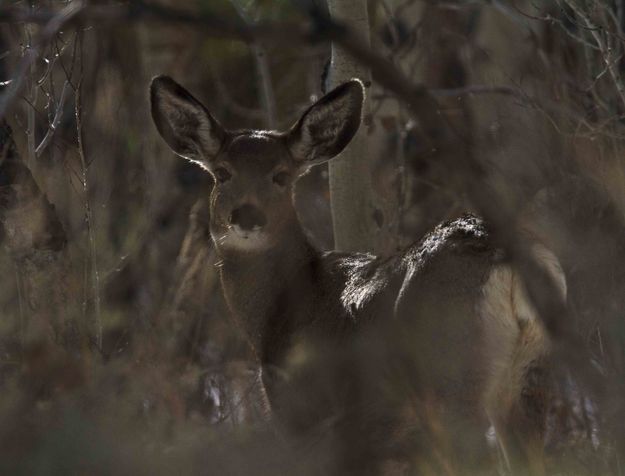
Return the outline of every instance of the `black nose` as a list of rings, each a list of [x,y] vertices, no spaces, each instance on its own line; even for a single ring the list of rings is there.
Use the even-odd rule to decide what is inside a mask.
[[[236,209],[231,213],[229,220],[230,224],[239,226],[242,230],[251,231],[255,229],[264,227],[266,223],[266,218],[262,211],[250,204],[246,204]]]

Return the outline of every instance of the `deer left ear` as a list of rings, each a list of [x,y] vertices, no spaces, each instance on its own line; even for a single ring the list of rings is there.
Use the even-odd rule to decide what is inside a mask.
[[[356,133],[360,125],[364,95],[364,88],[361,80],[353,79],[334,89],[306,110],[302,116],[287,134],[287,145],[291,154],[296,161],[306,166],[313,165],[324,162],[338,155],[349,143]]]
[[[154,122],[160,134],[175,153],[206,168],[219,152],[224,141],[226,133],[219,123],[198,100],[171,78],[164,76],[158,76],[152,80],[150,88],[151,110]]]

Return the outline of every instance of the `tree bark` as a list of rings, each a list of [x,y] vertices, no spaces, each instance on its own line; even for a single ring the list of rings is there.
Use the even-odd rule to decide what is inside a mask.
[[[330,180],[330,190],[335,249],[342,251],[376,252],[377,244],[379,226],[376,221],[385,220],[376,206],[371,177],[371,165],[367,146],[370,124],[368,99],[365,99],[363,110],[363,122],[357,134],[347,148],[329,164]],[[360,37],[362,42],[370,43],[369,26],[366,0],[328,0],[329,11],[333,20],[347,24],[353,33]],[[370,86],[370,72],[338,45],[333,44],[329,81],[331,89],[352,78],[362,79],[366,86]]]

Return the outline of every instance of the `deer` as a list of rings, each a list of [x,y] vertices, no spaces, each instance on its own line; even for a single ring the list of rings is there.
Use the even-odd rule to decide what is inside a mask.
[[[488,223],[470,214],[441,224],[403,251],[384,258],[366,254],[317,250],[298,220],[293,198],[295,181],[312,167],[331,160],[346,148],[360,127],[365,88],[357,78],[343,83],[309,106],[288,131],[227,130],[197,98],[168,76],[156,76],[150,84],[151,115],[158,132],[175,154],[195,163],[214,177],[214,184],[210,194],[210,236],[220,259],[221,286],[233,321],[238,325],[260,365],[263,383],[272,413],[301,431],[333,419],[318,408],[341,401],[338,419],[356,418],[350,430],[366,428],[357,438],[341,432],[345,439],[369,441],[344,460],[339,472],[367,473],[359,463],[381,443],[391,448],[410,432],[400,423],[412,410],[383,395],[382,381],[397,368],[407,369],[395,383],[415,382],[419,433],[438,439],[458,468],[475,456],[487,429],[493,427],[502,458],[510,467],[539,472],[542,433],[544,429],[550,339],[523,287],[522,280],[490,237]],[[567,284],[556,256],[538,241],[531,245],[532,253],[557,284],[564,300]],[[441,438],[438,422],[451,430]],[[366,427],[364,421],[375,420],[377,428]]]

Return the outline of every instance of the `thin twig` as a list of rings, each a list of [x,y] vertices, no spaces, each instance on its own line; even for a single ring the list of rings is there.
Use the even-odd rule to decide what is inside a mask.
[[[62,118],[65,103],[70,84],[68,80],[66,80],[63,87],[60,98],[58,102],[57,107],[54,118],[49,127],[44,137],[40,143],[36,148],[36,157],[40,157],[47,147],[51,141],[58,126]]]
[[[82,115],[82,74],[76,90],[75,99],[75,114],[77,131],[78,151],[82,172],[81,183],[82,181],[85,205],[85,222],[87,229],[90,254],[90,262],[91,290],[93,295],[95,318],[95,340],[97,349],[102,351],[102,328],[100,302],[100,281],[97,261],[96,242],[93,227],[93,216],[90,204],[88,174],[88,169],[84,145]]]
[[[596,26],[585,12],[572,0],[563,0],[583,22],[594,40],[602,55],[605,64],[609,72],[623,106],[625,109],[625,86],[614,62],[612,49],[607,46],[599,33],[599,27]]]
[[[35,116],[37,112],[36,107],[38,96],[38,88],[36,84],[34,62],[31,65],[29,75],[30,90],[27,108],[27,164],[31,167],[34,165],[36,157],[36,125]]]
[[[15,273],[17,294],[19,309],[19,330],[20,350],[23,351],[25,347],[27,326],[26,315],[24,311],[24,307],[23,288],[24,285],[19,266],[18,267],[16,263],[15,268]]]
[[[46,69],[43,75],[38,79],[37,84],[42,85],[49,76],[54,67],[54,66],[70,43],[64,43],[60,49],[58,47],[58,34],[54,43],[54,45],[56,52],[53,52],[51,47],[52,59],[43,58],[46,63]]]

